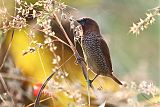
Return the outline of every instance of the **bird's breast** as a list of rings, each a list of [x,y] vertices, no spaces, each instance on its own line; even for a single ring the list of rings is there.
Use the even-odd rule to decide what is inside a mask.
[[[98,74],[105,75],[106,72],[107,74],[108,68],[107,63],[106,63],[104,54],[101,48],[101,44],[98,38],[94,35],[93,36],[91,35],[89,36],[84,36],[82,39],[82,46],[85,58],[86,61],[90,69],[94,72]]]

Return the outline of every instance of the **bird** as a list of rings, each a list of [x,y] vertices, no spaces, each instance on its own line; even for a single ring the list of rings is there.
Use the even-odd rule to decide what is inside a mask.
[[[114,74],[113,76],[112,64],[109,50],[108,46],[106,42],[103,38],[100,32],[99,26],[98,26],[97,22],[90,18],[80,18],[82,19],[78,19],[77,21],[81,26],[83,33],[81,37],[81,46],[83,51],[84,57],[84,59],[87,64],[88,68],[96,74],[94,78],[91,80],[90,81],[90,85],[99,75],[103,76],[106,76],[111,78],[117,83],[120,85],[122,85],[122,84],[117,78]]]

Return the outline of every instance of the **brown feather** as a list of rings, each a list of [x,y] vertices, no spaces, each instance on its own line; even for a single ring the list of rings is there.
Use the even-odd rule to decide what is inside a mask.
[[[103,38],[98,39],[100,40],[101,46],[101,47],[103,54],[105,57],[106,62],[110,70],[112,71],[112,62],[111,61],[109,49],[107,44],[104,40]]]
[[[121,85],[123,84],[111,73],[113,72],[109,49],[106,42],[104,40],[101,34],[100,33],[98,24],[93,20],[89,18],[84,18],[77,21],[77,22],[81,24],[83,31],[83,36],[81,38],[81,42],[83,50],[84,56],[89,68],[95,73],[97,74],[95,78],[99,75],[107,76],[111,77],[114,81]]]
[[[117,79],[117,77],[112,74],[111,74],[110,78],[111,77],[114,81],[120,85],[124,85]]]

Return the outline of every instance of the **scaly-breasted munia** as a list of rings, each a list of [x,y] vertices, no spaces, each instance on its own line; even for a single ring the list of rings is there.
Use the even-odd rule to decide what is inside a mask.
[[[109,49],[106,42],[105,41],[101,35],[100,32],[98,24],[93,20],[89,18],[83,18],[79,20],[76,21],[82,26],[83,34],[83,36],[81,38],[81,45],[82,47],[85,60],[86,61],[88,66],[96,75],[94,79],[90,81],[92,83],[95,78],[99,75],[111,77],[114,81],[121,85],[123,84],[113,75],[112,65],[110,55]]]

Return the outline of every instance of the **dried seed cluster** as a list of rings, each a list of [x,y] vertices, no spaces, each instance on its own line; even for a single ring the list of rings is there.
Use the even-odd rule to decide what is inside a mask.
[[[139,35],[141,30],[142,32],[143,30],[148,28],[148,26],[154,23],[156,19],[155,20],[156,16],[160,16],[160,7],[157,7],[151,10],[150,9],[148,14],[147,12],[146,15],[147,17],[145,19],[141,19],[141,17],[139,22],[135,24],[134,22],[132,28],[131,26],[129,32],[133,33],[134,34]]]

